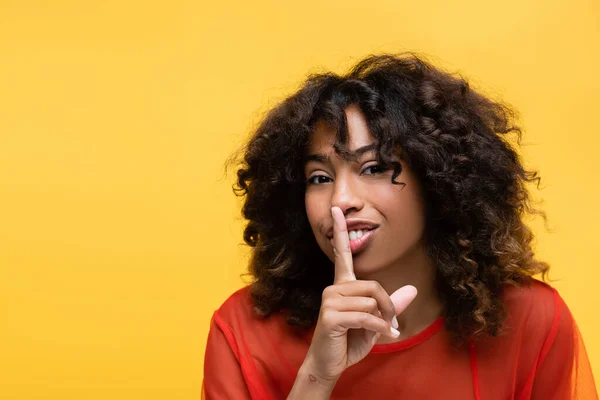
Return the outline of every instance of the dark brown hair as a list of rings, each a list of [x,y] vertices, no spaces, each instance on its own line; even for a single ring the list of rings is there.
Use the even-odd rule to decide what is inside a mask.
[[[402,168],[393,155],[400,154],[417,176],[423,188],[426,212],[425,241],[428,254],[437,266],[436,286],[443,303],[446,327],[458,342],[479,333],[498,335],[505,316],[501,296],[504,285],[519,285],[533,275],[548,272],[548,265],[535,259],[531,244],[534,235],[522,220],[526,214],[546,215],[532,207],[526,184],[540,180],[536,172],[525,170],[515,149],[509,144],[507,134],[513,134],[520,145],[521,132],[515,123],[515,113],[506,105],[492,100],[473,90],[464,79],[442,71],[415,54],[367,56],[343,76],[332,73],[311,75],[300,89],[271,110],[258,127],[244,149],[237,175],[236,192],[244,197],[243,216],[248,220],[243,239],[253,249],[249,270],[254,278],[250,293],[260,315],[283,312],[292,326],[308,327],[315,323],[319,312],[322,290],[333,282],[333,265],[319,248],[308,223],[304,205],[305,181],[303,173],[304,158],[309,138],[317,121],[324,120],[338,131],[338,142],[342,145],[348,139],[344,110],[351,104],[359,106],[376,141],[379,161],[395,169],[396,177]]]

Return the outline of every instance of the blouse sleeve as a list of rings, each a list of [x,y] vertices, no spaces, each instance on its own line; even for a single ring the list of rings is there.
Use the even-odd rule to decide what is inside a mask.
[[[540,354],[535,372],[531,400],[597,400],[598,397],[591,368],[580,332],[568,308],[562,298],[554,290],[555,312],[553,323]]]
[[[239,353],[231,332],[227,325],[219,318],[218,314],[215,313],[212,318],[206,348],[204,364],[204,374],[202,392],[202,400],[238,399],[242,400],[251,398],[250,394],[245,382],[239,360]]]

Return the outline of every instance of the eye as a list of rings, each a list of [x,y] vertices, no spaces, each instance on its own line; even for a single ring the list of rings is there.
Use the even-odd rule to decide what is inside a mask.
[[[378,164],[373,164],[363,169],[362,174],[365,175],[373,175],[382,173],[386,171],[386,169],[380,165]]]
[[[312,185],[318,185],[330,182],[331,180],[332,179],[324,175],[313,175],[307,179],[307,184]]]

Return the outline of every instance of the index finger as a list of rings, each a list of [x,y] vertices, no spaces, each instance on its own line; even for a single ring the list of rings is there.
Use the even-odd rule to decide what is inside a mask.
[[[350,242],[345,218],[342,210],[338,207],[332,207],[331,210],[334,222],[333,226],[334,238],[334,274],[334,284],[343,282],[356,280],[353,267],[352,255],[350,246]]]

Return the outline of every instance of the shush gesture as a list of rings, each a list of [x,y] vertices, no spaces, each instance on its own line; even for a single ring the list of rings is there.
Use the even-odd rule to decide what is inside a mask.
[[[415,287],[408,285],[399,289],[390,296],[377,281],[357,280],[354,272],[352,255],[345,217],[340,207],[332,207],[335,266],[334,283],[323,291],[321,307],[313,338],[304,364],[313,375],[322,381],[331,382],[334,386],[344,370],[365,358],[381,335],[396,339],[400,334],[397,329],[396,315],[402,312],[416,296],[417,292]]]

